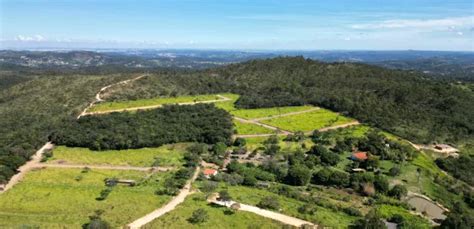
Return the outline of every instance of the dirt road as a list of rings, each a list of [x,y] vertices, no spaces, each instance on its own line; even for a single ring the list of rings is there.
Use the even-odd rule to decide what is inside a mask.
[[[272,119],[281,117],[290,116],[301,114],[302,114],[315,111],[321,109],[318,107],[317,107],[310,109],[306,110],[293,112],[277,115],[266,117],[261,118],[251,119],[251,121],[260,121]]]
[[[276,127],[261,123],[257,121],[249,120],[237,117],[234,116],[233,118],[238,121],[243,123],[247,123],[256,125],[269,129],[276,131],[282,134],[289,135],[287,134],[292,134],[291,132],[284,130],[282,130]]]
[[[109,110],[103,111],[87,112],[83,112],[82,116],[87,115],[92,115],[105,114],[115,112],[121,112],[128,111],[143,110],[159,108],[163,106],[163,103],[158,105],[145,106],[128,108]],[[212,100],[189,102],[177,103],[177,105],[192,105],[202,103],[212,103],[223,102],[231,100],[231,99],[220,95],[216,95],[221,99]]]
[[[137,229],[141,227],[159,217],[175,209],[176,206],[183,202],[188,195],[192,193],[191,188],[192,183],[197,177],[200,171],[201,170],[198,166],[195,172],[192,177],[187,183],[180,191],[180,193],[164,206],[148,214],[143,217],[138,219],[131,223],[127,225],[127,227],[133,229]]]
[[[96,165],[74,164],[54,164],[36,163],[38,164],[33,165],[33,167],[40,168],[81,168],[99,169],[118,170],[124,170],[143,171],[147,171],[152,172],[157,171],[164,172],[173,170],[175,168],[169,167],[146,167],[124,166],[102,165]]]
[[[83,116],[88,114],[87,111],[89,109],[96,103],[98,102],[105,101],[101,98],[101,94],[109,88],[118,85],[122,85],[127,84],[134,81],[138,80],[148,75],[146,74],[142,75],[141,75],[132,79],[130,79],[122,81],[102,87],[96,95],[95,98],[95,100],[90,103],[81,113],[77,118],[78,119]]]
[[[268,218],[281,222],[285,224],[291,225],[299,228],[303,225],[310,225],[315,227],[318,226],[314,224],[308,221],[307,221],[290,216],[275,212],[263,209],[253,206],[240,203],[239,202],[240,206],[239,210],[242,211],[247,211]],[[238,202],[232,201],[225,201],[211,200],[212,203],[223,206],[229,207]]]
[[[50,142],[48,142],[40,148],[31,158],[31,160],[27,162],[27,163],[20,167],[18,169],[19,172],[12,177],[2,190],[0,188],[0,193],[4,192],[11,188],[22,180],[26,173],[37,166],[40,162],[43,154],[46,150],[51,150],[54,145]]]

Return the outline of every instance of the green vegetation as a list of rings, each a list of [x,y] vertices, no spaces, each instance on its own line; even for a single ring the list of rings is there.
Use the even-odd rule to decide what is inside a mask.
[[[245,211],[237,211],[229,214],[228,208],[210,205],[206,202],[204,194],[198,193],[187,197],[185,201],[174,210],[155,220],[143,227],[148,229],[157,228],[174,228],[178,229],[197,228],[260,228],[264,229],[275,228],[280,228],[283,226],[279,223],[271,220]],[[202,209],[206,211],[209,217],[205,222],[197,224],[193,224],[187,220],[194,214],[192,213],[199,209]]]
[[[149,147],[156,147],[165,144],[181,142],[202,142],[206,143],[229,142],[232,134],[232,121],[230,115],[222,109],[217,109],[213,104],[197,104],[195,105],[168,105],[158,109],[141,111],[134,113],[125,112],[94,116],[85,116],[75,122],[69,123],[61,129],[52,134],[51,138],[54,143],[74,147],[86,147],[94,150],[123,149]]]
[[[242,186],[227,186],[227,188],[234,201],[242,203],[256,206],[262,199],[270,197],[279,202],[281,210],[281,213],[286,214],[313,222],[319,224],[336,228],[347,228],[356,218],[339,211],[335,211],[320,206],[316,206],[317,212],[316,214],[302,214],[298,209],[305,204],[304,202],[290,198],[275,194],[266,190],[246,187]]]
[[[308,110],[315,109],[315,107],[309,106],[294,106],[292,107],[277,107],[271,108],[249,109],[241,109],[229,110],[230,113],[235,116],[238,117],[246,119],[250,119],[263,118],[271,117],[296,112],[306,111]]]
[[[270,134],[274,133],[274,131],[270,129],[263,127],[250,123],[244,123],[237,120],[234,120],[234,123],[236,127],[237,134],[245,135],[248,134]]]
[[[207,101],[213,100],[217,100],[222,99],[215,95],[197,95],[195,96],[190,96],[168,97],[161,97],[149,99],[143,99],[123,101],[105,102],[97,104],[92,107],[87,111],[92,112],[96,112],[113,110],[117,110],[133,108],[139,107],[154,106],[168,104],[187,103]]]
[[[49,75],[42,74],[36,70],[32,70],[32,72],[26,71],[15,73],[15,71],[9,73],[13,74],[24,75],[32,80],[16,84],[0,91],[0,127],[0,168],[0,183],[5,183],[12,175],[16,173],[16,169],[27,161],[32,154],[48,141],[48,137],[52,131],[59,129],[64,123],[73,120],[87,105],[94,97],[98,90],[103,86],[128,78],[133,77],[127,74],[119,75],[75,75],[71,74],[63,75],[58,75],[48,72]]]
[[[380,214],[383,218],[389,219],[396,215],[399,215],[403,217],[403,222],[401,226],[403,228],[431,228],[431,224],[426,220],[417,216],[414,215],[406,209],[396,206],[383,204],[383,205],[378,206],[377,209]]]
[[[353,121],[352,119],[342,116],[338,114],[325,109],[321,109],[306,113],[271,119],[260,121],[263,123],[280,128],[281,129],[291,131],[311,131],[317,129],[343,124]]]
[[[63,162],[71,164],[104,165],[119,165],[140,166],[144,167],[151,166],[181,166],[183,163],[183,156],[185,149],[185,144],[175,144],[173,145],[165,145],[158,148],[143,148],[139,149],[117,150],[93,151],[87,148],[82,148],[59,146],[55,147],[52,158],[48,159],[48,163],[52,163]]]
[[[158,196],[154,194],[156,189],[163,186],[163,180],[172,175],[168,173],[157,173],[149,177],[144,172],[128,171],[98,170],[58,169],[48,168],[29,172],[21,183],[0,196],[0,227],[8,228],[25,226],[47,228],[77,228],[88,222],[88,216],[92,215],[96,210],[103,210],[101,218],[111,224],[113,228],[120,227],[150,212],[170,200],[170,196]],[[111,186],[111,191],[104,201],[95,200],[106,187],[104,182],[105,178],[134,179],[138,184],[132,187],[121,185]]]

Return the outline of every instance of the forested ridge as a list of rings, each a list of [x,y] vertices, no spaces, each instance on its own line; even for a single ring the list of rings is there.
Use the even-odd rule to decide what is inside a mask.
[[[345,63],[324,63],[297,57],[282,57],[268,60],[255,60],[244,63],[234,64],[225,67],[195,72],[170,71],[152,76],[114,94],[109,98],[117,100],[159,96],[172,96],[182,94],[197,94],[231,92],[242,95],[236,103],[236,107],[251,108],[310,104],[317,105],[347,114],[361,121],[375,126],[416,142],[425,143],[436,141],[450,142],[454,143],[473,139],[474,129],[474,93],[443,81],[435,81],[422,74],[405,71],[387,69],[363,64]]]
[[[84,116],[76,121],[66,123],[66,125],[59,128],[49,137],[56,144],[74,147],[87,147],[93,150],[124,149],[134,148],[153,147],[160,146],[164,144],[182,142],[199,142],[213,144],[220,142],[230,143],[233,130],[232,118],[226,111],[217,108],[212,104],[198,104],[194,105],[170,105],[157,109],[133,112],[118,112],[105,115],[91,116]]]

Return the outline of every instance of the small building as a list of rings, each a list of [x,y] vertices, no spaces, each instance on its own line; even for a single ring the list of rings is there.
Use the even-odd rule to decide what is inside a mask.
[[[362,173],[366,171],[365,169],[361,168],[354,168],[353,167],[352,172],[357,173]]]
[[[204,169],[203,173],[206,178],[209,178],[213,176],[217,175],[218,171],[214,169],[209,168],[205,168],[207,169]]]
[[[351,159],[355,161],[364,161],[368,159],[367,153],[365,152],[356,152],[351,155]]]

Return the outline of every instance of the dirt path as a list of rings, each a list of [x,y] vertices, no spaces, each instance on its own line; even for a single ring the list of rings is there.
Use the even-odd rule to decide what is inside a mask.
[[[351,122],[339,125],[327,127],[319,129],[318,130],[318,131],[323,132],[336,129],[349,127],[351,126],[358,125],[362,124],[358,121],[355,121]],[[309,131],[311,132],[304,133],[306,134],[310,134],[314,131]]]
[[[293,133],[285,130],[282,130],[276,127],[261,123],[257,121],[249,120],[237,117],[234,116],[233,118],[238,121],[243,123],[247,123],[256,125],[269,129],[276,131],[282,134],[288,135]]]
[[[301,114],[302,114],[315,111],[320,109],[319,107],[315,107],[307,110],[293,112],[277,115],[266,117],[259,118],[253,119],[251,119],[251,121],[255,121],[259,122],[260,121],[272,119],[281,117],[290,116]]]
[[[18,168],[18,173],[14,175],[4,187],[2,191],[2,189],[0,189],[0,193],[2,193],[8,190],[21,181],[27,172],[34,168],[40,163],[43,153],[47,150],[48,150],[52,149],[54,145],[50,142],[48,142],[44,145],[32,156],[30,161]]]
[[[299,228],[303,225],[310,225],[314,227],[318,226],[314,224],[308,221],[307,221],[290,216],[275,212],[263,209],[253,206],[240,203],[237,203],[241,205],[240,206],[239,210],[242,211],[247,211],[268,218],[281,222],[285,224],[291,225]],[[215,204],[227,207],[229,207],[238,202],[232,201],[225,201],[211,200],[209,201]]]
[[[131,223],[127,225],[128,228],[135,229],[139,228],[159,217],[175,209],[176,206],[183,202],[188,195],[192,193],[191,188],[192,183],[197,177],[200,171],[200,167],[197,167],[195,172],[192,177],[187,183],[180,191],[180,193],[164,206],[157,209],[141,218],[138,219]]]
[[[105,114],[115,112],[131,111],[140,110],[153,109],[162,107],[165,104],[161,104],[157,105],[145,106],[128,108],[109,110],[103,111],[87,112],[83,112],[82,116],[83,115],[92,115]],[[192,105],[202,103],[213,103],[229,101],[232,99],[219,95],[215,95],[221,99],[211,100],[201,101],[189,102],[177,103],[177,105]]]
[[[50,142],[48,142],[40,148],[31,158],[29,161],[17,169],[18,173],[11,177],[9,181],[6,185],[2,186],[0,184],[0,194],[10,189],[15,185],[21,181],[27,172],[34,168],[39,167],[44,164],[40,164],[42,156],[45,151],[53,148],[55,146]],[[88,109],[96,103],[102,101],[101,94],[102,93],[109,88],[115,85],[127,84],[131,82],[142,78],[146,76],[146,74],[134,78],[118,82],[101,88],[99,92],[95,95],[95,100],[88,105],[83,111],[82,113],[77,116],[77,120],[84,115]]]
[[[87,111],[89,109],[96,103],[98,102],[105,101],[101,98],[101,94],[109,88],[118,85],[124,85],[129,83],[140,79],[148,75],[146,74],[145,74],[134,78],[122,81],[102,87],[96,95],[95,98],[95,100],[88,105],[81,113],[77,118],[78,119],[83,116],[88,114]]]
[[[96,165],[74,164],[54,164],[38,163],[34,165],[33,166],[33,167],[38,168],[81,168],[99,169],[118,170],[125,170],[144,171],[148,171],[152,172],[157,171],[164,172],[169,171],[175,169],[171,167],[146,167],[124,166],[102,165]]]

